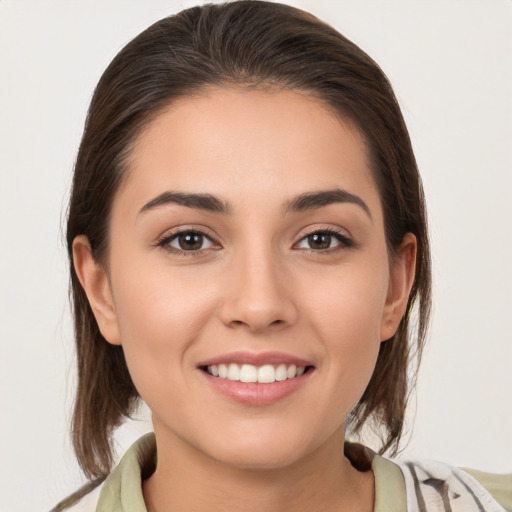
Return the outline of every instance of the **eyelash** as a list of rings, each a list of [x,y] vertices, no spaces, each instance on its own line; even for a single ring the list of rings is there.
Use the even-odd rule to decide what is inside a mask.
[[[208,240],[212,245],[216,245],[218,246],[208,234],[198,229],[185,229],[183,230],[177,231],[170,234],[166,234],[157,241],[156,245],[173,254],[180,256],[190,257],[199,256],[206,250],[211,249],[186,250],[171,246],[170,244],[181,236],[188,235],[198,235],[202,237],[204,244],[204,240]]]
[[[354,247],[355,245],[354,241],[345,234],[340,231],[330,228],[325,228],[321,229],[318,229],[308,233],[301,238],[294,246],[299,244],[308,238],[318,234],[325,235],[334,238],[340,243],[334,247],[330,247],[325,249],[317,249],[307,248],[303,249],[316,254],[321,253],[329,253],[337,251],[346,250]]]
[[[207,240],[214,246],[220,247],[208,234],[198,229],[184,229],[170,234],[166,234],[156,242],[156,246],[160,247],[173,254],[181,256],[190,257],[199,256],[203,254],[205,250],[217,248],[209,247],[205,249],[190,250],[186,250],[170,246],[171,242],[184,235],[198,235],[202,237],[203,241]],[[304,235],[299,241],[294,244],[294,248],[308,238],[317,235],[326,235],[334,238],[340,243],[334,247],[330,247],[323,249],[304,248],[302,249],[314,254],[329,253],[353,248],[355,244],[353,240],[343,233],[331,228],[325,228],[312,231]]]

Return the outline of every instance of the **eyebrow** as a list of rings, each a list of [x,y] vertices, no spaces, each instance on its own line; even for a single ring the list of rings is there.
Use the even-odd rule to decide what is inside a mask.
[[[231,205],[210,194],[177,192],[178,191],[166,191],[151,200],[140,209],[139,215],[159,207],[171,204],[175,204],[219,214],[228,215],[232,213],[232,209]],[[334,189],[316,192],[309,192],[301,194],[284,204],[284,214],[291,213],[298,213],[323,207],[337,203],[350,203],[359,206],[372,220],[372,216],[368,206],[360,197],[342,189]]]
[[[148,211],[165,205],[174,204],[202,210],[214,213],[229,215],[232,210],[228,204],[215,197],[210,194],[188,193],[170,191],[166,191],[148,202],[139,210],[139,215]]]
[[[324,191],[304,193],[298,196],[285,205],[285,213],[296,212],[301,212],[316,209],[336,203],[350,203],[359,206],[372,220],[372,216],[368,206],[360,197],[342,189],[333,189]]]

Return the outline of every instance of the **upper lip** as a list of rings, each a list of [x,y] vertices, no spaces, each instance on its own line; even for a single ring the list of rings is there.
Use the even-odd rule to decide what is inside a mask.
[[[287,365],[294,365],[298,367],[304,367],[312,365],[310,361],[286,353],[271,351],[273,352],[263,352],[259,353],[238,351],[224,354],[199,362],[197,367],[202,367],[223,364],[229,364],[233,363],[238,364],[249,364],[255,366],[261,366],[269,364],[276,365],[284,364]]]

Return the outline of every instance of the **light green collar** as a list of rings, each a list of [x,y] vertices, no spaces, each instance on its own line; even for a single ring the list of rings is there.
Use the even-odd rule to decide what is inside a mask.
[[[96,512],[147,512],[142,491],[142,484],[141,467],[148,458],[154,457],[156,448],[155,438],[153,432],[143,436],[132,445],[123,457],[118,465],[107,478],[104,483],[97,505]]]
[[[374,512],[407,512],[405,484],[402,473],[398,466],[386,458],[376,455],[372,461],[372,469],[375,479],[375,501]]]
[[[96,512],[147,512],[143,498],[141,468],[155,458],[156,446],[154,434],[150,432],[134,443],[126,453],[118,465],[105,481],[97,505]],[[404,481],[400,469],[390,461],[382,457],[375,455],[372,461],[372,468],[375,478],[375,503],[374,512],[406,512],[406,502]]]

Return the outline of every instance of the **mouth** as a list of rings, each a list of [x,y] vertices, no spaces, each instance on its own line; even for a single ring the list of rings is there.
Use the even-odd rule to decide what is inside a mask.
[[[225,364],[221,363],[219,364],[205,365],[200,367],[201,370],[214,377],[235,382],[248,383],[271,384],[299,378],[306,373],[312,371],[314,367],[310,365],[305,365],[299,366],[295,364],[264,364],[259,366],[245,363],[246,364],[229,363]]]
[[[248,406],[264,406],[273,404],[296,393],[305,386],[316,369],[310,360],[303,359],[291,354],[280,352],[268,352],[256,353],[248,351],[240,351],[217,356],[199,363],[197,368],[212,388],[222,396]]]

